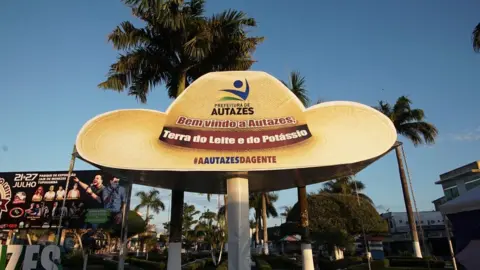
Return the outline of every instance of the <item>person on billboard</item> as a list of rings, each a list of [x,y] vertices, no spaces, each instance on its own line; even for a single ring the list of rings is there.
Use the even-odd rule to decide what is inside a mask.
[[[53,201],[55,199],[55,195],[56,195],[54,190],[54,186],[52,184],[49,188],[49,191],[45,193],[44,200],[47,201]]]
[[[50,216],[50,211],[48,207],[48,206],[43,203],[42,207],[42,211],[41,211],[43,215],[44,218],[49,218]]]
[[[32,198],[33,203],[34,202],[38,202],[42,201],[44,192],[44,190],[42,186],[39,186],[36,190]]]
[[[80,197],[80,191],[78,189],[78,185],[76,182],[73,186],[73,187],[67,194],[67,199],[79,199]]]
[[[62,186],[59,186],[57,191],[56,194],[56,200],[63,200],[65,196],[65,191]]]
[[[73,180],[81,186],[86,192],[88,194],[95,200],[100,203],[102,203],[102,193],[105,187],[104,187],[103,183],[103,179],[102,175],[98,174],[97,176],[96,174],[90,186],[80,181],[76,176]]]
[[[126,200],[126,193],[125,188],[119,185],[120,178],[114,177],[110,181],[110,185],[103,189],[102,196],[104,204],[104,208],[110,210],[113,220],[115,224],[120,224],[122,220],[122,207]]]
[[[30,208],[25,210],[25,216],[29,216],[33,214],[34,215],[35,215],[34,212],[35,203],[31,203]]]

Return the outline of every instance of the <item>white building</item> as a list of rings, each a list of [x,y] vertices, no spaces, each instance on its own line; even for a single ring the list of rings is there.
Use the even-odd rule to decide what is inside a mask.
[[[425,243],[428,249],[427,253],[438,256],[448,256],[449,254],[447,238],[444,225],[444,220],[441,212],[435,211],[421,211],[423,212],[414,213],[416,221],[419,238],[423,250],[424,250],[422,237],[425,237]],[[389,236],[384,239],[385,252],[389,255],[399,254],[401,252],[413,252],[412,247],[412,242],[408,220],[406,212],[390,212],[380,215],[388,222]]]
[[[480,185],[480,161],[475,161],[473,162],[458,168],[452,170],[447,172],[440,175],[440,180],[436,181],[434,184],[441,185],[444,193],[444,196],[433,201],[433,202],[437,211],[440,205],[459,196],[476,187]]]

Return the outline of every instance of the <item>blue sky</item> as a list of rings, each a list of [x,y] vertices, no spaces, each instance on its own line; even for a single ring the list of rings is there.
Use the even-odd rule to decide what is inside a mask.
[[[266,36],[265,42],[259,46],[255,56],[258,61],[252,69],[265,71],[283,80],[292,69],[298,70],[305,76],[312,100],[348,100],[374,105],[380,99],[392,102],[400,95],[408,95],[414,102],[413,106],[424,109],[429,121],[437,125],[440,135],[436,145],[415,148],[407,142],[405,148],[419,210],[433,210],[432,201],[442,195],[442,189],[434,184],[439,174],[478,159],[480,150],[479,89],[480,55],[473,52],[471,46],[471,31],[479,21],[480,1],[305,1],[300,4],[276,0],[250,1],[230,0],[218,1],[210,0],[207,4],[208,15],[227,8],[241,9],[258,20],[258,28],[251,33]],[[126,94],[100,90],[95,86],[104,79],[110,64],[115,61],[117,53],[107,41],[107,35],[123,20],[134,20],[129,9],[119,1],[7,1],[0,10],[0,102],[0,171],[49,170],[68,170],[69,155],[77,133],[86,121],[99,113],[122,108],[145,108],[165,110],[171,102],[162,86],[154,90],[145,106]],[[356,176],[367,185],[366,192],[382,210],[405,211],[395,158],[393,152]],[[203,195],[187,194],[186,201],[197,204],[199,208],[216,209],[216,201],[208,203]],[[292,205],[296,200],[296,189],[280,191],[278,206]],[[155,218],[159,225],[169,217],[165,212]],[[90,169],[88,165],[78,162],[76,169]],[[162,190],[162,195],[168,208],[168,191]],[[309,191],[317,190],[321,185],[308,186]],[[276,218],[270,224],[280,224]],[[136,185],[135,190],[143,189]]]

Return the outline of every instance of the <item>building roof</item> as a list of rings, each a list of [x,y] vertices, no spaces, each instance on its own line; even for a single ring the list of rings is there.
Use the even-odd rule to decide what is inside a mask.
[[[445,182],[455,180],[459,178],[460,177],[462,177],[474,174],[480,174],[480,161],[475,161],[473,162],[465,165],[452,170],[447,172],[440,175],[440,180],[436,181],[435,184],[441,184]]]
[[[480,186],[475,188],[444,204],[439,207],[441,211],[445,214],[451,214],[476,210],[480,209]]]

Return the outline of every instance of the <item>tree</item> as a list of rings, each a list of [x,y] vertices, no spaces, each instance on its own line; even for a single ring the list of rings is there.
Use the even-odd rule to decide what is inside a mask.
[[[306,88],[306,84],[305,79],[298,71],[292,71],[290,74],[288,82],[282,81],[283,84],[290,89],[295,96],[301,101],[303,105],[307,106],[310,102]]]
[[[374,203],[369,197],[361,192],[365,189],[365,185],[363,182],[356,180],[351,176],[339,178],[338,179],[324,183],[324,187],[318,192],[337,193],[347,195],[357,195],[362,198],[371,203]]]
[[[218,215],[208,210],[201,215],[198,223],[195,228],[197,235],[203,236],[205,242],[207,242],[210,246],[212,259],[215,266],[220,264],[224,245],[227,240],[227,232],[224,217]],[[218,253],[218,261],[216,255]]]
[[[123,0],[132,9],[133,15],[144,22],[144,27],[138,28],[128,21],[123,22],[107,37],[115,49],[121,51],[116,63],[112,64],[106,80],[99,84],[99,88],[122,92],[128,89],[128,94],[136,97],[140,102],[145,103],[149,92],[156,86],[164,85],[168,91],[169,97],[174,98],[179,96],[189,84],[204,74],[214,71],[243,70],[249,69],[254,62],[252,55],[258,45],[263,41],[263,37],[250,37],[247,33],[247,27],[256,27],[256,21],[248,16],[243,12],[231,9],[213,15],[207,18],[204,14],[205,8],[205,0],[192,0],[188,1],[178,0]],[[180,190],[172,190],[171,217],[172,227],[169,238],[171,243],[181,243],[181,222],[184,192]],[[175,251],[171,249],[169,259],[179,262],[181,249],[176,245]],[[170,263],[169,270],[181,266]]]
[[[393,123],[397,131],[397,133],[404,136],[416,146],[424,144],[434,144],[438,133],[437,128],[432,124],[425,121],[425,112],[421,109],[412,109],[411,106],[412,102],[407,96],[400,96],[393,106],[384,101],[380,101],[376,109],[378,110],[388,117]]]
[[[136,196],[140,198],[140,204],[137,205],[134,210],[137,211],[142,210],[140,209],[146,208],[146,219],[145,219],[148,226],[150,219],[150,210],[152,210],[155,214],[159,214],[160,212],[165,210],[165,206],[161,200],[159,196],[160,192],[159,191],[155,189],[151,189],[151,190],[147,192],[142,191],[136,192]]]
[[[473,48],[475,52],[480,52],[480,22],[474,29],[472,33],[472,38]]]
[[[195,230],[192,228],[197,224],[198,220],[196,218],[197,215],[200,214],[200,211],[196,210],[195,206],[184,203],[183,211],[182,226],[182,231],[183,239],[185,243],[187,248],[191,247],[193,242],[195,242],[197,237],[196,236]]]
[[[439,131],[434,125],[425,121],[425,112],[421,109],[412,109],[411,106],[412,102],[409,98],[401,95],[393,106],[384,101],[380,101],[376,109],[378,110],[388,117],[393,123],[397,131],[397,133],[404,136],[416,146],[423,144],[434,144]],[[411,230],[415,256],[422,257],[416,227],[415,216],[414,218],[410,197],[403,161],[404,161],[402,143],[398,141],[395,146],[395,149],[404,199],[406,207],[410,230]]]
[[[181,94],[188,85],[201,76],[212,71],[237,70],[245,70],[250,68],[253,63],[252,54],[258,44],[262,42],[263,37],[248,37],[246,27],[256,27],[256,21],[248,16],[243,12],[231,9],[215,14],[209,18],[205,17],[205,0],[180,1],[176,0],[123,0],[132,9],[133,15],[145,23],[144,27],[138,28],[128,21],[122,22],[108,37],[114,48],[122,52],[119,56],[117,62],[111,65],[107,80],[99,84],[100,88],[113,90],[121,92],[128,89],[128,94],[134,96],[144,104],[147,100],[148,94],[152,88],[160,84],[166,85],[170,98],[174,98]]]
[[[278,195],[274,193],[256,193],[250,195],[250,208],[254,208],[255,212],[255,216],[257,227],[256,234],[256,238],[257,246],[259,243],[259,231],[260,219],[262,225],[263,231],[263,235],[264,245],[263,252],[268,255],[268,241],[267,218],[271,216],[275,217],[279,216],[273,203],[278,200]]]
[[[288,215],[292,208],[291,206],[285,206],[281,208],[285,209],[284,210],[280,215],[285,218],[285,222]]]
[[[335,246],[345,247],[352,242],[353,236],[363,233],[363,227],[367,234],[382,234],[387,232],[387,224],[380,216],[372,204],[360,197],[360,205],[358,202],[356,196],[322,192],[322,193],[307,196],[308,206],[308,218],[309,228],[312,232],[312,236],[316,241],[328,243],[331,247]],[[298,233],[298,230],[292,227],[293,223],[299,225],[300,219],[299,203],[296,203],[293,207],[288,216],[286,225],[282,227],[282,234],[287,234]]]
[[[300,214],[301,218],[300,223],[300,234],[302,238],[302,242],[305,246],[304,252],[302,252],[304,267],[313,269],[313,255],[311,250],[310,237],[308,225],[308,204],[307,197],[306,186],[298,186],[297,189],[298,199],[300,206],[298,210]],[[294,71],[290,73],[289,83],[283,82],[302,103],[306,107],[310,105],[310,102],[306,88],[305,78],[297,71]],[[299,172],[297,177],[301,177]]]

